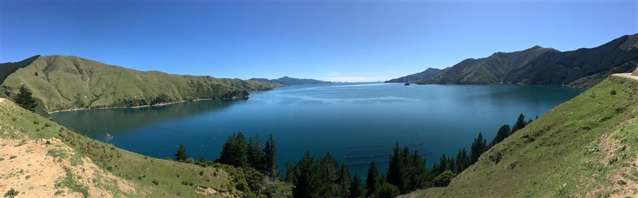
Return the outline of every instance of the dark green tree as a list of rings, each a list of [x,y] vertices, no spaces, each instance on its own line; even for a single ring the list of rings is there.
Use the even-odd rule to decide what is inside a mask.
[[[511,133],[513,133],[523,128],[527,125],[527,121],[526,123],[524,114],[521,113],[518,117],[516,122],[512,128],[511,131]]]
[[[500,127],[495,137],[494,138],[490,143],[489,147],[491,147],[499,143],[509,136],[511,134],[511,130],[509,125],[505,124]]]
[[[349,198],[358,198],[362,195],[360,186],[361,184],[361,180],[359,176],[355,174],[355,175],[352,179],[349,190],[350,195]]]
[[[274,139],[272,135],[269,135],[269,137],[265,144],[263,152],[264,152],[264,163],[266,175],[270,176],[273,178],[277,177],[276,155],[276,147]]]
[[[315,162],[313,157],[307,152],[304,156],[301,161],[299,161],[294,171],[294,182],[293,197],[298,198],[314,198],[321,197],[319,190],[321,186],[319,178],[317,176],[318,168]]]
[[[350,189],[352,181],[352,179],[350,176],[348,169],[343,165],[342,164],[339,170],[338,177],[336,183],[338,187],[338,196],[336,197],[349,197],[350,195]]]
[[[470,160],[471,158],[470,164],[472,164],[477,161],[481,154],[486,151],[488,147],[487,146],[486,141],[483,137],[481,133],[479,133],[477,137],[474,140],[471,147],[471,151]]]
[[[407,148],[402,150],[397,142],[394,147],[392,155],[391,154],[390,159],[386,179],[388,183],[397,186],[401,190],[405,190],[407,167],[407,160],[405,152],[409,152]]]
[[[462,149],[458,151],[455,162],[455,167],[454,172],[459,173],[466,169],[470,164],[470,160],[469,156],[468,156],[465,148]]]
[[[425,165],[425,161],[417,151],[415,150],[406,163],[409,163],[406,176],[407,182],[405,189],[401,193],[405,193],[409,191],[412,191],[425,186],[428,181],[427,180],[429,176],[427,169]]]
[[[364,194],[368,197],[372,197],[376,192],[378,188],[379,183],[378,179],[379,175],[378,170],[376,166],[375,162],[371,162],[368,169],[368,173],[366,181],[366,194]]]
[[[379,189],[378,189],[375,197],[380,198],[392,198],[397,197],[400,193],[400,192],[399,188],[393,185],[386,182],[383,182],[379,187]]]
[[[175,160],[180,161],[186,161],[188,157],[185,146],[182,144],[180,144],[175,155]]]
[[[35,100],[32,96],[32,93],[24,86],[22,86],[19,91],[18,95],[16,96],[15,101],[17,104],[25,109],[32,111],[35,111],[36,105],[37,107],[37,103]]]
[[[248,145],[244,136],[241,132],[231,135],[227,141],[224,145],[218,162],[235,166],[242,167],[246,167],[248,164]]]
[[[293,165],[291,163],[287,162],[286,165],[286,174],[285,181],[289,182],[290,183],[294,183],[294,179],[295,169]]]
[[[248,163],[249,163],[251,167],[262,172],[265,172],[265,162],[264,164],[265,155],[262,150],[260,141],[258,136],[253,136],[255,137],[250,137],[248,141],[248,150],[247,155]]]
[[[337,186],[336,182],[338,178],[338,164],[336,160],[335,160],[330,153],[326,153],[326,154],[319,162],[318,171],[316,175],[319,180],[320,196],[323,197],[336,197],[340,196],[338,190],[339,187]]]
[[[455,164],[454,159],[448,157],[447,155],[443,154],[442,154],[439,160],[439,163],[434,166],[433,170],[433,174],[436,175],[448,170],[454,170]]]

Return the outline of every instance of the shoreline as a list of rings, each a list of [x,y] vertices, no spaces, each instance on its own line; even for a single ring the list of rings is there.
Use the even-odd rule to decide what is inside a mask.
[[[171,102],[160,103],[151,105],[126,106],[122,106],[100,107],[79,108],[75,108],[67,109],[51,111],[47,112],[47,114],[51,114],[63,112],[79,111],[86,110],[94,110],[117,109],[124,109],[128,108],[133,109],[139,108],[154,107],[159,107],[189,102],[206,101],[213,100],[228,101],[245,100],[249,99],[249,95],[241,98],[233,97],[229,99],[224,99],[218,98],[220,99],[212,98],[201,98],[189,100],[182,100]],[[255,92],[270,91],[280,87],[277,87],[272,89],[256,90],[250,91],[249,93]]]
[[[184,100],[154,104],[150,105],[127,106],[123,106],[101,107],[97,107],[81,108],[77,108],[58,110],[48,112],[46,113],[50,114],[65,112],[79,111],[88,110],[95,110],[116,109],[133,109],[151,107],[159,107],[189,102],[208,101],[216,100],[217,99],[209,98],[201,98],[203,99]],[[228,100],[229,101],[234,101],[238,99],[231,99],[233,100]],[[226,100],[222,100],[222,101],[226,101]]]

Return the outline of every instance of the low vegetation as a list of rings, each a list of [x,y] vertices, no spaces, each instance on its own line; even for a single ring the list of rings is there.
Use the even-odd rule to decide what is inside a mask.
[[[87,193],[91,197],[115,196],[134,197],[240,197],[248,196],[257,197],[264,197],[274,192],[285,191],[291,189],[286,184],[279,182],[268,182],[254,178],[263,178],[260,172],[216,163],[212,163],[204,165],[178,162],[171,160],[157,159],[122,150],[111,145],[96,141],[70,130],[37,114],[32,113],[5,99],[0,98],[0,140],[11,142],[11,148],[21,148],[28,145],[44,149],[41,155],[24,150],[7,157],[1,163],[10,163],[14,160],[25,159],[37,159],[46,162],[51,159],[54,165],[43,169],[52,169],[59,170],[60,178],[48,178],[53,180],[50,185],[60,189],[51,192],[48,196],[52,196],[53,192],[60,193],[77,193],[82,196]],[[25,189],[3,184],[11,181],[2,179],[0,190],[8,193],[13,188],[16,192],[29,194],[34,192],[28,188],[29,183],[17,182]],[[19,169],[11,170],[2,173],[2,177],[10,177],[14,179],[25,177],[24,172]],[[101,173],[91,179],[86,176],[80,178],[77,174],[82,173],[82,170],[91,170]],[[250,185],[261,185],[265,189],[257,192],[251,191]],[[44,178],[30,178],[37,180]]]
[[[280,85],[274,83],[254,81],[246,81],[238,79],[225,79],[206,76],[173,75],[155,71],[145,72],[133,70],[72,56],[37,56],[21,62],[12,64],[19,66],[5,72],[7,77],[0,79],[0,92],[7,96],[16,99],[23,88],[28,89],[33,95],[40,109],[44,112],[88,108],[144,106],[203,99],[222,100],[247,99],[249,91],[271,89]]]
[[[405,197],[491,197],[495,195],[503,197],[582,197],[632,196],[638,193],[638,167],[638,117],[638,81],[619,77],[611,77],[573,99],[560,105],[482,154],[477,162],[455,177],[447,187],[423,190],[405,195]]]

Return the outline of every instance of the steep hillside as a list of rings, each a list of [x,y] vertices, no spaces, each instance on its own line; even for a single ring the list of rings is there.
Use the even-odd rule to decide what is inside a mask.
[[[427,84],[495,84],[499,83],[520,84],[544,84],[567,85],[578,87],[589,87],[599,82],[613,73],[622,73],[629,72],[638,65],[638,34],[623,36],[598,47],[562,52],[548,48],[543,48],[536,46],[523,51],[507,53],[497,53],[485,58],[463,60],[459,63],[444,69],[436,75],[424,75],[418,80],[411,79],[416,83]]]
[[[237,79],[221,79],[204,76],[193,76],[173,75],[160,72],[143,72],[124,68],[77,57],[65,56],[40,56],[27,65],[10,74],[2,83],[0,88],[5,95],[12,97],[16,95],[20,87],[24,86],[28,88],[44,110],[49,112],[54,111],[81,108],[88,108],[148,105],[202,99],[222,99],[226,100],[246,98],[249,91],[275,88],[275,84],[252,81],[244,81]]]
[[[536,58],[550,54],[557,53],[557,50],[536,46],[522,51],[507,53],[499,52],[485,58],[475,59],[467,59],[449,68],[444,69],[440,74],[434,76],[430,79],[418,80],[417,83],[432,83],[455,84],[486,84],[501,83],[507,74],[514,70],[518,69]]]
[[[294,78],[286,76],[280,78],[276,79],[271,79],[271,80],[263,78],[254,78],[249,80],[251,80],[260,82],[273,83],[285,86],[298,85],[313,84],[317,84],[332,83],[330,82],[313,79],[306,79]]]
[[[390,80],[386,81],[386,83],[403,83],[407,82],[412,83],[419,81],[423,79],[429,79],[439,74],[442,70],[434,68],[429,68],[425,70],[425,71],[410,75]]]
[[[7,99],[0,98],[0,193],[17,195],[17,197],[52,197],[56,196],[73,197],[242,197],[250,196],[265,197],[267,192],[277,196],[285,196],[289,189],[279,190],[288,186],[277,183],[259,183],[260,174],[223,165],[204,166],[148,157],[120,149],[113,146],[90,139],[45,118],[19,107]]]
[[[621,197],[638,195],[638,81],[622,77],[613,76],[571,100],[560,105],[495,146],[481,156],[479,161],[454,178],[447,188],[433,188],[412,193],[402,197],[566,197],[574,195],[581,197],[605,197],[611,195]]]
[[[525,84],[569,84],[577,86],[590,86],[609,76],[611,73],[622,73],[631,72],[638,64],[638,34],[634,34],[621,37],[598,47],[587,49],[581,49],[559,53],[549,54],[533,61],[521,68],[512,72],[503,80],[508,83]]]
[[[34,56],[18,62],[12,62],[0,64],[0,83],[4,81],[9,75],[13,73],[19,69],[24,67],[30,64],[40,56],[35,55],[37,56]]]

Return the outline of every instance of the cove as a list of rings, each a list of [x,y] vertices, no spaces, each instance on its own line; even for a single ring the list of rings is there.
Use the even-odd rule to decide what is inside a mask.
[[[263,143],[269,134],[273,135],[277,144],[277,160],[280,171],[285,171],[285,162],[295,162],[301,159],[305,152],[310,152],[318,158],[329,152],[338,160],[347,165],[352,172],[364,177],[369,161],[377,161],[380,170],[384,170],[394,143],[409,146],[424,155],[429,163],[438,159],[441,154],[454,154],[463,147],[469,148],[473,139],[480,131],[489,142],[502,124],[512,124],[521,112],[529,119],[541,115],[557,105],[579,94],[579,90],[557,86],[475,85],[422,85],[382,84],[341,84],[285,87],[269,91],[251,93],[249,100],[231,102],[205,101],[182,103],[159,107],[88,110],[56,113],[52,114],[54,120],[87,136],[141,154],[162,158],[172,158],[179,144],[184,144],[191,157],[202,156],[210,161],[217,158],[227,137],[234,132],[242,132],[247,136],[259,135]]]

